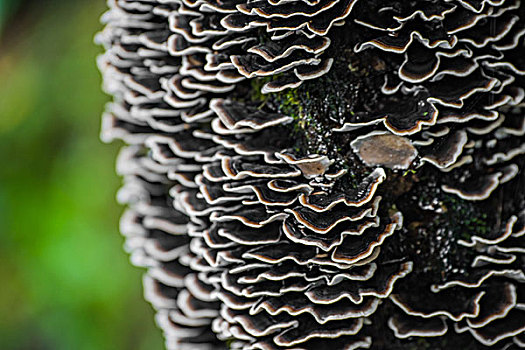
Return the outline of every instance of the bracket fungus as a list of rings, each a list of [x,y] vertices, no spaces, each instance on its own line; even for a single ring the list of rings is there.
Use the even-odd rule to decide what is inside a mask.
[[[104,141],[123,140],[117,171],[125,181],[116,198],[127,206],[120,228],[133,264],[147,269],[144,279],[145,298],[155,307],[157,324],[163,330],[167,349],[515,349],[525,347],[525,8],[519,0],[432,0],[412,1],[358,0],[108,0],[109,9],[102,18],[106,28],[95,38],[106,50],[98,59],[106,91],[114,97],[103,117],[101,137]]]
[[[350,144],[353,150],[366,165],[370,167],[381,166],[393,169],[407,169],[411,164],[417,155],[417,149],[411,144],[410,140],[403,137],[386,132],[376,132],[356,137]]]

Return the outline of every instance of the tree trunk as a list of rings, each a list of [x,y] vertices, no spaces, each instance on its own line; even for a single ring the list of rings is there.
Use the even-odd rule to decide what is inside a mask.
[[[115,97],[103,118],[102,139],[125,141],[116,169],[125,181],[117,198],[128,207],[120,223],[133,264],[147,268],[144,283],[146,299],[158,310],[156,321],[165,334],[167,349],[511,349],[525,346],[524,238],[525,234],[524,54],[525,12],[518,0],[429,0],[415,1],[347,0],[265,0],[248,2],[203,0],[113,0],[103,19],[107,26],[96,38],[107,50],[98,60],[107,92]]]

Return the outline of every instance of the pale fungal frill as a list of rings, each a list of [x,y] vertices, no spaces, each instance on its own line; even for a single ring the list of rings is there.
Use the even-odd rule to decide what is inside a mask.
[[[202,0],[109,0],[110,10],[102,17],[106,27],[96,38],[106,51],[98,60],[106,91],[114,97],[103,117],[101,138],[105,141],[124,140],[116,171],[125,179],[117,199],[128,207],[120,223],[132,264],[148,269],[144,279],[145,296],[157,311],[156,322],[164,333],[167,349],[401,349],[420,348],[511,349],[525,345],[524,243],[525,235],[525,107],[524,6],[517,0],[434,0],[412,1],[358,0],[228,1]]]
[[[382,166],[394,169],[407,169],[411,164],[417,155],[417,149],[411,144],[410,140],[393,134],[382,132],[374,132],[369,134],[358,137],[351,142],[351,146],[354,151],[365,164],[369,166]]]

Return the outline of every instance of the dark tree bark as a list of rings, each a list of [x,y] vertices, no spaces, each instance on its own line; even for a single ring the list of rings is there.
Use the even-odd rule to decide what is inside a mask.
[[[158,310],[156,322],[163,329],[168,349],[511,349],[525,346],[524,238],[525,234],[524,54],[525,10],[518,0],[428,0],[416,1],[348,0],[262,0],[258,1],[212,0],[113,0],[103,19],[107,26],[96,38],[107,50],[98,60],[107,92],[115,96],[103,119],[102,140],[124,140],[117,168],[125,183],[117,198],[129,207],[120,223],[133,264],[147,268],[144,283],[146,299]]]

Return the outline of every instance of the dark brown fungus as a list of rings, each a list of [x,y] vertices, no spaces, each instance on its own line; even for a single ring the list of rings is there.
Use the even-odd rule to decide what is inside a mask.
[[[444,335],[449,330],[446,323],[441,317],[435,317],[426,319],[410,316],[406,314],[396,314],[389,319],[388,324],[389,328],[393,330],[396,337],[400,338],[417,337],[436,337]]]
[[[255,349],[513,349],[525,345],[525,210],[525,147],[522,139],[525,134],[525,6],[518,0],[424,0],[418,1],[354,0],[110,0],[108,12],[101,18],[106,27],[95,39],[106,49],[97,62],[104,79],[104,89],[114,97],[103,116],[101,138],[105,141],[124,140],[116,171],[125,179],[116,199],[128,207],[119,224],[131,262],[147,270],[144,280],[145,297],[154,307],[169,350]]]

